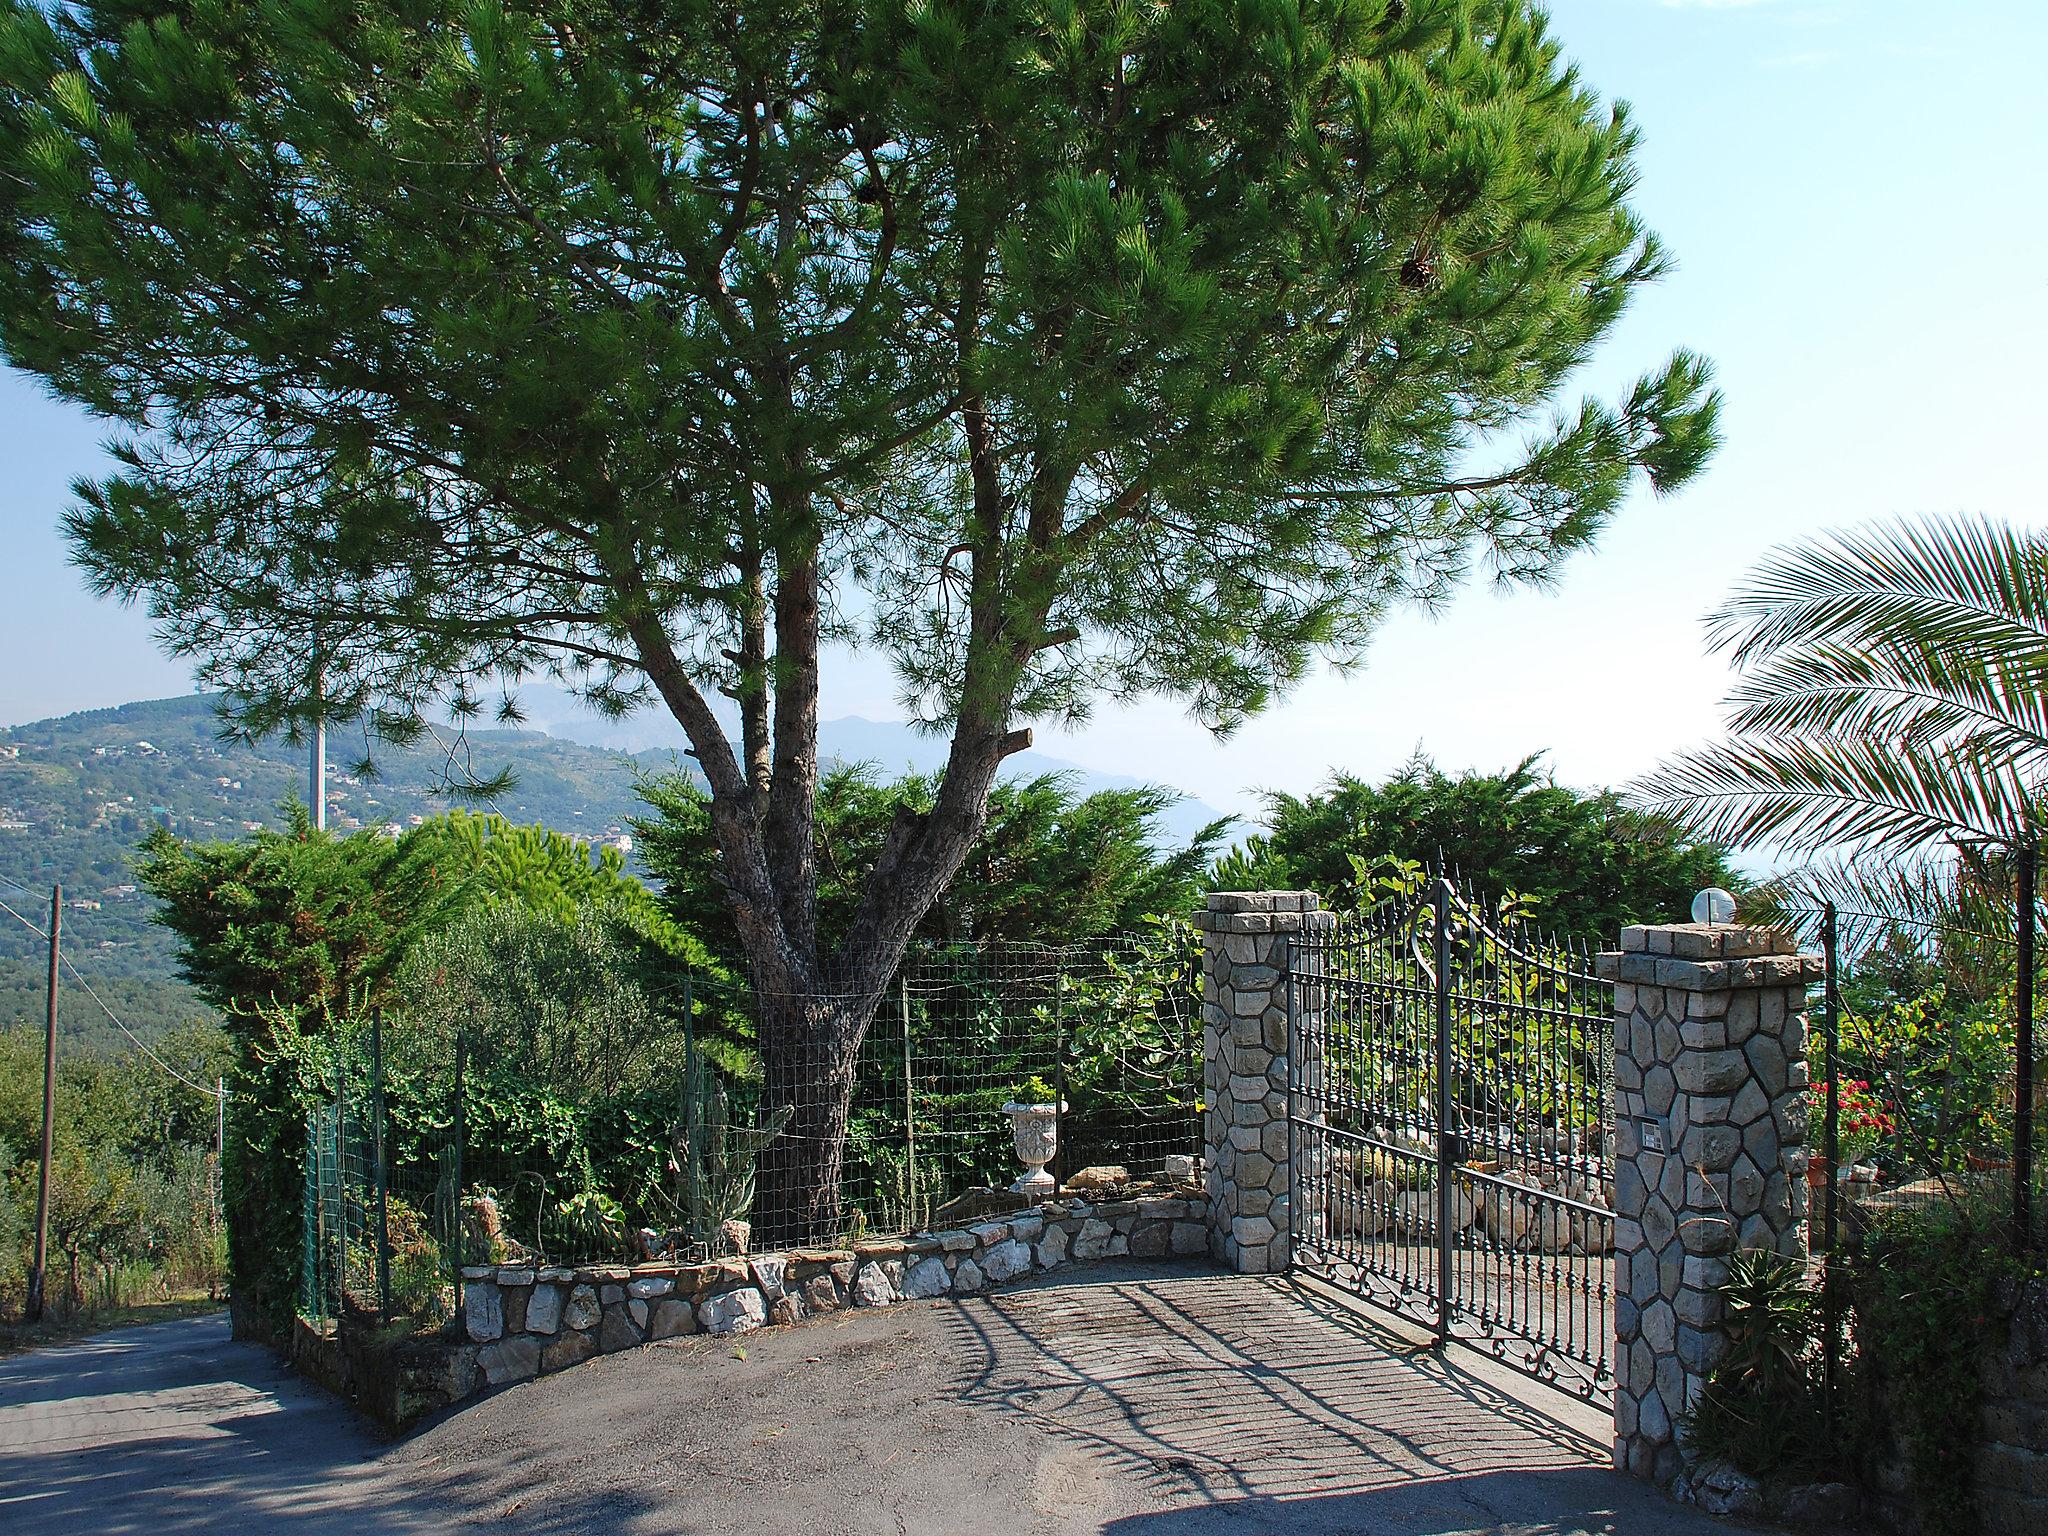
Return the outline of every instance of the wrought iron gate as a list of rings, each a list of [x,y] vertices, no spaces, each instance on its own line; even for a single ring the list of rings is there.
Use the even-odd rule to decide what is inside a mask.
[[[1419,1320],[1535,1376],[1594,1399],[1612,1388],[1612,1169],[1609,1144],[1613,1068],[1611,991],[1592,976],[1587,949],[1545,934],[1513,909],[1481,913],[1446,879],[1434,877],[1297,944],[1289,966],[1293,1267]]]

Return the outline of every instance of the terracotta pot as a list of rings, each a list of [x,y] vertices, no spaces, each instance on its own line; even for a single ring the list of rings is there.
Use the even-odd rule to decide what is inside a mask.
[[[1824,1156],[1816,1154],[1809,1157],[1806,1173],[1807,1181],[1810,1188],[1820,1189],[1826,1186],[1831,1169],[1830,1161]]]

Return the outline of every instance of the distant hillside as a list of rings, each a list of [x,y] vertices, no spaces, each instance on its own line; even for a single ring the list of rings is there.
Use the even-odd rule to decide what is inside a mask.
[[[170,935],[148,920],[149,902],[134,890],[131,860],[140,841],[157,824],[194,839],[234,838],[263,825],[279,825],[281,801],[306,794],[306,751],[280,739],[254,746],[221,740],[210,700],[190,695],[0,729],[0,899],[42,924],[52,881],[65,885],[64,947],[81,972],[132,1025],[159,1029],[203,1009],[176,976]],[[531,731],[472,731],[466,748],[479,774],[510,767],[517,786],[491,807],[520,822],[538,822],[596,840],[619,835],[633,808],[635,768],[667,769],[674,755],[650,751],[638,759]],[[329,825],[341,829],[407,824],[450,808],[452,797],[433,792],[443,749],[378,750],[378,778],[360,779],[348,770],[363,748],[340,731],[329,738]],[[0,913],[0,1026],[42,1016],[44,982],[39,938]],[[93,1039],[112,1032],[88,998],[60,990],[62,1022],[68,1030]]]
[[[149,920],[149,901],[134,889],[131,859],[153,825],[192,839],[232,838],[280,821],[280,802],[306,793],[306,751],[279,739],[254,746],[222,740],[210,699],[190,695],[0,728],[0,901],[42,924],[52,881],[65,886],[64,950],[112,1008],[140,1031],[157,1031],[206,1010],[176,975],[171,936]],[[597,841],[620,835],[639,805],[633,791],[636,775],[687,764],[662,732],[639,738],[636,752],[569,739],[579,729],[601,734],[607,725],[580,711],[552,708],[548,729],[471,731],[464,748],[478,777],[510,768],[516,787],[488,807],[517,822],[536,822]],[[341,829],[409,824],[457,803],[434,788],[446,750],[433,744],[401,752],[379,744],[375,779],[360,779],[349,770],[364,745],[341,730],[329,736],[329,825]],[[827,757],[873,762],[885,771],[930,770],[942,759],[942,745],[901,725],[847,718],[821,728],[821,748]],[[0,912],[0,1027],[41,1019],[44,1005],[42,940]],[[68,1034],[86,1042],[112,1044],[116,1037],[97,1007],[75,988],[60,989],[60,1021]],[[1022,753],[1007,766],[1010,773],[1072,772],[1083,791],[1137,782]],[[1185,801],[1165,818],[1167,835],[1183,842],[1217,813]]]

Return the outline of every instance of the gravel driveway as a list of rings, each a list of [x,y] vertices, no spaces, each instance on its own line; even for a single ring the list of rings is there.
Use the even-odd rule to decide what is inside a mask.
[[[266,1352],[228,1342],[224,1318],[158,1325],[0,1363],[0,1527],[12,1535],[427,1531],[481,1524],[526,1533],[1018,1533],[1202,1536],[1230,1532],[1680,1536],[1728,1529],[1608,1471],[1603,1419],[1457,1351],[1447,1360],[1330,1299],[1282,1282],[1138,1265],[1096,1268],[988,1296],[842,1314],[729,1342],[694,1336],[605,1357],[466,1405],[396,1445],[383,1445],[342,1407],[283,1371]]]

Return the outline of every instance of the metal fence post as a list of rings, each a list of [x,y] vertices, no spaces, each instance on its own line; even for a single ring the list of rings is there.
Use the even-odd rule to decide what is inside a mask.
[[[689,1233],[688,1242],[707,1245],[713,1240],[698,1219],[702,1183],[701,1146],[701,1097],[697,1069],[694,1023],[694,977],[686,974],[683,989],[683,1011],[685,1058],[682,1086],[683,1104],[682,1215]]]
[[[337,1042],[335,1069],[335,1109],[332,1148],[336,1212],[335,1314],[338,1319],[346,1309],[348,1274],[349,1220],[347,1178],[342,1161],[342,1150],[345,1137],[346,1073],[345,1049]]]
[[[1441,874],[1434,883],[1435,931],[1434,935],[1436,1040],[1435,1045],[1437,1142],[1436,1146],[1438,1303],[1437,1335],[1440,1343],[1450,1338],[1454,1280],[1451,1222],[1453,1197],[1451,1149],[1452,1085],[1450,962],[1450,885]]]
[[[1064,1000],[1066,976],[1064,958],[1055,978],[1054,1040],[1055,1050],[1055,1084],[1054,1151],[1055,1191],[1063,1186],[1068,1159],[1064,1126],[1067,1110],[1068,1065],[1069,1043],[1064,1011]]]
[[[1839,1371],[1840,1337],[1839,1302],[1834,1262],[1837,1241],[1839,1188],[1835,1166],[1838,1150],[1839,1108],[1839,959],[1838,914],[1833,901],[1824,902],[1822,936],[1824,957],[1823,1002],[1824,1093],[1825,1107],[1821,1158],[1826,1175],[1822,1196],[1822,1296],[1824,1343],[1824,1412],[1826,1425],[1832,1442]]]
[[[466,1213],[463,1190],[463,1167],[466,1132],[465,1108],[466,1070],[466,1033],[458,1027],[455,1042],[454,1065],[454,1099],[452,1121],[451,1214],[452,1264],[457,1312],[461,1312],[464,1302],[462,1273],[466,1260]]]
[[[911,1014],[906,975],[899,975],[899,1002],[906,1124],[905,1131],[906,1163],[904,1204],[906,1221],[913,1226],[922,1225],[923,1213],[919,1195],[915,1114],[915,1087],[911,1030]]]
[[[209,1232],[218,1242],[224,1218],[225,1186],[224,1168],[226,1091],[224,1076],[218,1076],[216,1084],[216,1117],[214,1151],[214,1166],[210,1192],[212,1202],[209,1214]]]
[[[1303,1189],[1300,1120],[1306,1111],[1304,1100],[1308,1084],[1302,1079],[1305,1054],[1298,1046],[1300,1015],[1297,988],[1297,969],[1300,962],[1302,937],[1289,935],[1281,950],[1285,988],[1286,1044],[1288,1091],[1286,1129],[1287,1157],[1288,1269],[1292,1271],[1308,1227]]]
[[[2032,1202],[2034,1011],[2037,880],[2037,846],[2030,836],[2017,850],[2018,953],[2014,1135],[2013,1158],[2013,1234],[2015,1249],[2025,1251],[2032,1237]]]
[[[1825,966],[1823,989],[1824,1049],[1824,1119],[1823,1154],[1829,1175],[1824,1189],[1822,1247],[1831,1256],[1837,1243],[1838,1191],[1834,1162],[1838,1154],[1839,1092],[1838,913],[1832,900],[1823,906],[1823,946]]]
[[[372,1010],[372,1122],[373,1171],[378,1219],[376,1270],[380,1321],[388,1324],[391,1316],[390,1295],[390,1239],[382,1042],[382,1009]]]

